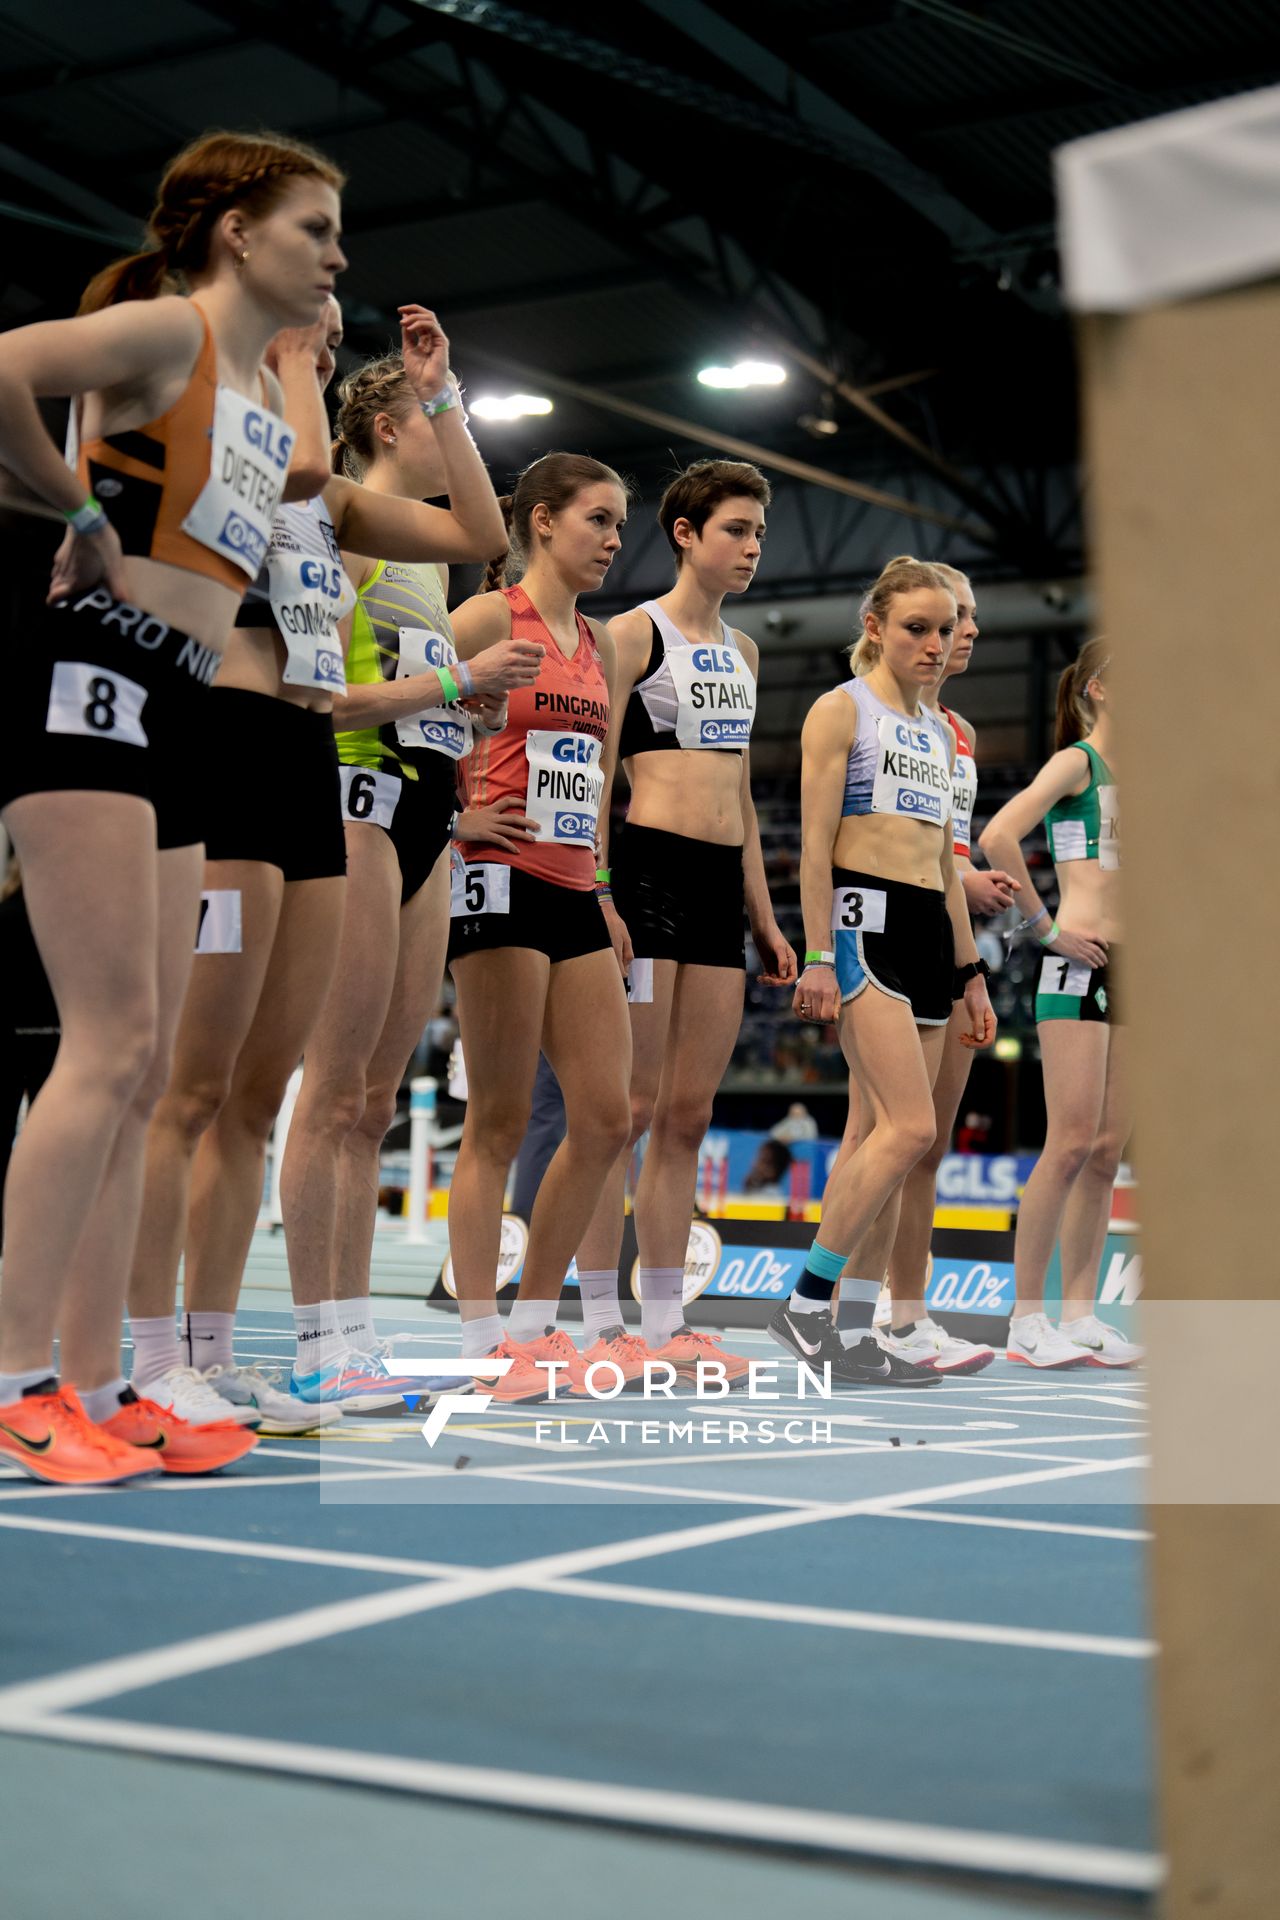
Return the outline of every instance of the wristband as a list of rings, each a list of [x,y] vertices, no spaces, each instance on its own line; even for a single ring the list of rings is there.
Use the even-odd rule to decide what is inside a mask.
[[[806,967],[812,964],[817,965],[834,966],[835,960],[835,952],[822,950],[811,950],[804,953],[804,963]]]
[[[610,885],[597,883],[595,889],[595,893],[598,900],[612,899],[612,889]]]
[[[421,412],[430,420],[441,414],[454,409],[458,406],[458,397],[452,386],[447,383],[430,401],[420,401]]]
[[[84,503],[79,509],[65,514],[66,520],[76,534],[83,536],[93,535],[104,529],[108,523],[107,514],[95,497],[89,495]]]
[[[1028,930],[1049,915],[1049,909],[1042,904],[1037,914],[1023,919],[1018,929],[1019,932]]]
[[[449,669],[439,666],[436,670],[443,691],[446,703],[456,702],[460,697],[460,691],[458,685]]]
[[[458,661],[453,664],[449,671],[460,689],[462,697],[468,697],[474,692],[474,677],[469,663]]]
[[[595,875],[596,882],[607,886],[611,880],[611,870],[606,867],[601,867],[596,870]]]
[[[1060,929],[1055,919],[1051,924],[1048,932],[1044,934],[1037,934],[1036,938],[1039,944],[1046,947],[1052,944],[1059,936]]]

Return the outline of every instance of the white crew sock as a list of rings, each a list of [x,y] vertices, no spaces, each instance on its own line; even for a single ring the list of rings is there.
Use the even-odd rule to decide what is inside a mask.
[[[96,1424],[104,1422],[120,1410],[121,1396],[129,1385],[122,1375],[102,1387],[82,1392],[80,1398],[88,1419]]]
[[[326,1366],[341,1356],[347,1345],[339,1330],[335,1304],[331,1299],[307,1306],[294,1304],[293,1313],[297,1346],[294,1368],[300,1374],[307,1374]]]
[[[0,1406],[7,1406],[18,1402],[28,1390],[49,1381],[56,1383],[56,1369],[52,1357],[47,1367],[13,1374],[0,1373]]]
[[[617,1267],[607,1270],[578,1270],[578,1277],[584,1325],[584,1347],[590,1347],[606,1331],[624,1322],[619,1297],[619,1275]]]
[[[179,1344],[176,1317],[171,1315],[143,1318],[129,1317],[129,1329],[133,1347],[132,1379],[136,1390],[142,1391],[148,1383],[187,1363]]]
[[[548,1327],[554,1324],[559,1302],[548,1300],[522,1300],[517,1298],[511,1306],[507,1320],[507,1338],[518,1344],[528,1343],[542,1337]]]
[[[504,1329],[502,1320],[496,1309],[492,1313],[481,1317],[465,1318],[461,1320],[461,1356],[470,1359],[489,1355],[504,1340]]]
[[[337,1317],[338,1329],[346,1346],[367,1353],[373,1349],[377,1338],[371,1311],[369,1295],[334,1300],[334,1305]]]
[[[234,1367],[233,1338],[235,1314],[196,1310],[184,1312],[181,1325],[181,1341],[187,1363],[202,1372],[214,1366],[229,1368]]]
[[[659,1269],[642,1267],[638,1270],[641,1305],[641,1338],[654,1351],[667,1344],[684,1320],[683,1294],[684,1268]]]

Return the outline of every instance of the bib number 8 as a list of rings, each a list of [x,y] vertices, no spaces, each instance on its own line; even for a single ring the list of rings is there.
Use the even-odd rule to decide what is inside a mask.
[[[53,665],[46,728],[49,733],[74,734],[144,747],[150,743],[140,718],[148,690],[126,677],[83,662],[59,661]]]

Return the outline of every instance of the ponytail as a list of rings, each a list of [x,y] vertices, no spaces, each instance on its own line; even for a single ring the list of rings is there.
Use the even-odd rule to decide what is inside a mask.
[[[882,650],[881,642],[868,633],[866,623],[869,616],[874,614],[879,625],[883,625],[893,598],[898,594],[923,588],[940,589],[954,595],[954,589],[947,575],[950,570],[908,555],[897,555],[886,563],[878,579],[864,595],[858,610],[858,631],[849,650],[851,671],[855,677],[865,677],[878,663]]]
[[[483,593],[498,591],[505,587],[510,550],[509,548],[488,562],[478,592]],[[509,534],[513,523],[514,495],[498,496],[498,504]]]
[[[1109,660],[1105,638],[1098,636],[1086,642],[1075,663],[1064,670],[1059,679],[1055,705],[1054,745],[1056,751],[1075,745],[1088,736],[1096,721],[1096,714],[1087,692],[1089,683],[1101,675]]]
[[[251,135],[220,131],[205,134],[182,151],[167,167],[147,227],[148,247],[114,262],[96,275],[85,289],[78,311],[84,315],[127,300],[154,298],[164,293],[188,291],[192,276],[208,271],[214,232],[221,215],[238,206],[252,219],[263,218],[279,202],[293,177],[317,177],[338,191],[345,182],[342,173],[314,149],[289,137],[270,133]]]

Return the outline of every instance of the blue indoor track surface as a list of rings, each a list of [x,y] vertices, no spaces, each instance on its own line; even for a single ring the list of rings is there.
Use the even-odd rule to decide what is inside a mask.
[[[145,1873],[182,1872],[184,1920],[242,1919],[247,1885],[264,1909],[314,1897],[326,1910],[455,1898],[472,1912],[578,1916],[778,1912],[886,1920],[975,1920],[981,1915],[1150,1913],[1159,1872],[1152,1826],[1149,1633],[1143,1584],[1145,1425],[1142,1375],[1091,1370],[1035,1375],[1004,1361],[928,1392],[867,1390],[796,1398],[794,1368],[761,1331],[732,1331],[728,1348],[779,1366],[780,1401],[661,1399],[457,1409],[431,1447],[418,1414],[352,1418],[318,1436],[268,1440],[226,1473],[85,1493],[0,1475],[7,1632],[0,1654],[0,1779],[6,1812],[5,1911],[25,1920],[56,1910],[132,1916]],[[293,1340],[278,1294],[248,1293],[236,1327],[240,1359],[287,1365]],[[457,1321],[412,1302],[376,1303],[379,1332],[415,1333],[401,1357],[455,1356]],[[216,1831],[229,1871],[192,1880],[182,1863]],[[766,1419],[801,1436],[766,1444]]]

